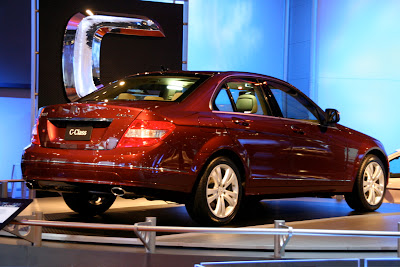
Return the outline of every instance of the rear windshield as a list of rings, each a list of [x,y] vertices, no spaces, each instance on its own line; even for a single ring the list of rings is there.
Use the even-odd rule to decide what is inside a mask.
[[[135,101],[141,100],[148,101],[173,101],[180,102],[205,80],[208,77],[204,75],[194,75],[190,76],[182,75],[147,75],[145,76],[135,76],[117,81],[80,99],[79,102],[90,101],[104,101],[108,100]]]

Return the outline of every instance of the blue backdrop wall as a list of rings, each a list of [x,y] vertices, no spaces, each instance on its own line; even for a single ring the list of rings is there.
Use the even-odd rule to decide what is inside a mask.
[[[188,70],[219,70],[223,71],[232,70],[262,73],[277,77],[283,78],[284,68],[284,44],[285,0],[268,1],[262,0],[245,1],[241,0],[189,0],[189,15]]]
[[[397,133],[400,127],[396,109],[400,101],[400,55],[399,51],[400,43],[400,2],[396,0],[361,0],[338,0],[326,1],[320,0],[318,4],[317,52],[316,80],[318,91],[316,98],[318,103],[324,108],[335,107],[341,112],[341,123],[345,125],[375,137],[382,141],[388,153],[392,153],[396,149],[400,148],[400,143]]]
[[[13,165],[17,166],[13,177],[20,178],[20,173],[19,166],[23,148],[29,144],[31,128],[30,113],[30,93],[30,0],[16,0],[12,1],[2,1],[0,9],[0,24],[3,25],[0,46],[0,116],[2,121],[0,125],[0,179],[10,179],[13,174]]]
[[[14,178],[21,179],[20,164],[23,148],[30,143],[30,135],[31,131],[30,126],[30,105],[31,103],[29,98],[0,97],[0,117],[2,118],[0,140],[0,179],[10,179],[14,174]],[[13,164],[17,168],[13,171]]]

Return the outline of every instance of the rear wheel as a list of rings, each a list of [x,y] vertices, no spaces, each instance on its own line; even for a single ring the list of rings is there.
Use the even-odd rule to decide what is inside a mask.
[[[99,195],[90,193],[62,193],[65,202],[69,208],[78,213],[82,215],[89,216],[94,216],[103,213],[109,209],[114,202],[117,197],[111,194],[103,194]]]
[[[353,192],[345,194],[345,199],[349,206],[355,210],[360,211],[373,211],[379,208],[382,204],[386,188],[386,172],[384,167],[382,163],[378,157],[374,155],[367,155],[362,163],[353,188]]]
[[[186,208],[190,216],[199,223],[207,225],[221,225],[226,224],[235,218],[241,203],[242,193],[241,177],[237,167],[235,165],[231,160],[225,157],[217,157],[207,167],[204,173],[200,179],[199,185],[193,195],[192,199],[186,203]]]

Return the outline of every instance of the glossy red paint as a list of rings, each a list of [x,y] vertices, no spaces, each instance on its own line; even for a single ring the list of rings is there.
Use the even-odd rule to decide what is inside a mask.
[[[303,94],[287,83],[271,77],[251,73],[229,72],[214,73],[208,72],[176,72],[156,75],[202,75],[207,78],[192,92],[180,101],[123,101],[119,100],[99,101],[85,101],[45,107],[38,121],[38,133],[41,144],[31,144],[23,154],[22,166],[24,179],[35,184],[36,189],[57,191],[92,190],[90,185],[104,185],[100,189],[96,187],[93,191],[103,190],[108,193],[112,186],[120,186],[129,190],[148,190],[143,195],[157,197],[162,196],[149,189],[166,192],[162,197],[184,203],[188,198],[178,198],[177,192],[190,195],[196,187],[202,173],[210,161],[218,155],[224,155],[234,161],[243,176],[244,194],[261,196],[278,195],[283,197],[287,194],[331,194],[351,192],[361,162],[368,153],[376,154],[382,161],[388,174],[386,154],[380,142],[370,137],[335,123],[331,124],[327,123],[324,112]],[[253,114],[217,110],[213,104],[221,87],[232,78],[252,79],[264,94],[266,105],[271,107],[270,114]],[[293,90],[304,97],[320,116],[319,121],[309,121],[280,117],[272,103],[273,99],[266,87],[266,83],[274,83]],[[127,128],[136,120],[151,121],[164,121],[173,123],[174,129],[167,137],[151,146],[133,147],[123,147],[118,145]],[[67,125],[90,125],[93,129],[89,141],[71,141],[65,140]]]

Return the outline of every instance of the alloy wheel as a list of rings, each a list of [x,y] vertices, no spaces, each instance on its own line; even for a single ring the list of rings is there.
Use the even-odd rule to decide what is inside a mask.
[[[234,170],[230,166],[226,164],[219,164],[212,170],[208,178],[206,193],[207,200],[208,206],[210,210],[216,217],[221,218],[225,218],[233,213],[238,203],[239,193],[239,182]]]
[[[377,162],[371,161],[367,166],[364,171],[363,178],[363,191],[365,199],[370,205],[375,205],[379,203],[383,197],[385,188],[385,179],[384,172],[381,166]]]

